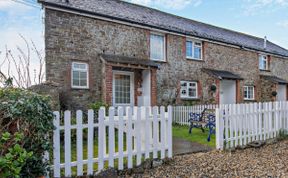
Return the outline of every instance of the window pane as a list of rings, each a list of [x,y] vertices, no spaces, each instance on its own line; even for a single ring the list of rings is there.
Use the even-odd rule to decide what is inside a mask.
[[[80,72],[80,79],[85,79],[86,81],[87,77],[87,72]]]
[[[72,78],[73,76],[72,80],[73,82],[73,86],[79,86],[80,82],[79,73],[78,71],[73,71]]]
[[[155,35],[153,33],[150,37],[150,53],[151,53],[150,55],[151,59],[160,60],[164,60],[164,37],[159,35]]]
[[[195,99],[196,95],[196,89],[194,88],[189,88],[189,97],[194,97]]]
[[[187,96],[187,92],[186,89],[182,89],[181,92],[181,96],[186,97]]]
[[[244,98],[247,98],[248,96],[247,86],[246,88],[245,86],[244,91]]]
[[[115,103],[117,104],[130,104],[131,99],[130,92],[130,76],[128,75],[121,75],[116,74],[114,77],[115,81],[114,82],[115,91],[114,89]]]
[[[86,69],[86,64],[84,64],[74,63],[73,68],[76,69]]]
[[[192,42],[191,41],[187,41],[186,44],[186,56],[188,57],[192,57]]]
[[[198,47],[194,46],[194,58],[197,59],[201,59],[201,47]]]
[[[84,87],[87,86],[87,80],[85,78],[84,80],[80,80],[80,86]]]

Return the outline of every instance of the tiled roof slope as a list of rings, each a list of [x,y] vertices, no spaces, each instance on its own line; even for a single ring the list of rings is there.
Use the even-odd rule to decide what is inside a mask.
[[[281,47],[267,40],[267,46],[268,47],[264,48],[264,39],[249,35],[218,27],[181,17],[170,14],[154,9],[118,0],[69,0],[69,3],[64,2],[67,0],[38,0],[44,4],[64,8],[68,8],[74,10],[84,11],[90,14],[94,14],[107,17],[114,18],[118,20],[128,21],[134,23],[148,26],[183,34],[190,35],[211,40],[239,46],[247,48],[279,55],[283,56],[288,57],[288,50]]]

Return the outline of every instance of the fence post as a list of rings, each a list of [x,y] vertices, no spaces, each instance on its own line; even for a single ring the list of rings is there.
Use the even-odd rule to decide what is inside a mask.
[[[78,110],[76,113],[77,125],[77,146],[76,144],[77,152],[77,176],[82,176],[83,174],[83,115],[82,111]]]
[[[109,162],[109,167],[113,167],[114,169],[114,162],[115,146],[115,137],[114,118],[115,110],[114,112],[114,107],[110,107],[109,110],[109,132],[108,130],[109,134],[108,138],[109,140],[109,159],[108,164]]]
[[[104,150],[105,149],[104,144],[105,144],[104,139],[105,139],[103,135],[104,133],[105,128],[104,125],[105,109],[103,108],[101,108],[98,113],[98,121],[99,119],[98,124],[98,172],[100,172],[104,167]]]
[[[65,131],[64,140],[65,138],[64,144],[65,152],[64,156],[65,162],[65,176],[70,177],[71,175],[71,112],[69,111],[65,111],[64,114],[64,123]]]
[[[56,129],[53,132],[53,148],[54,166],[54,177],[58,177],[62,176],[60,174],[60,128],[59,130],[60,124],[60,113],[58,112],[54,112],[54,117],[55,117],[53,121],[54,125]]]
[[[221,120],[220,111],[221,110],[217,108],[215,112],[216,120],[216,149],[224,150],[223,149],[223,128],[222,130],[223,126]]]
[[[167,137],[168,141],[168,157],[171,158],[172,156],[172,150],[173,152],[172,147],[172,106],[168,106],[168,128],[167,126],[168,133],[167,131],[168,135]]]
[[[88,132],[87,153],[87,173],[88,175],[92,175],[93,173],[93,157],[94,139],[94,125],[93,127],[94,121],[94,111],[92,110],[88,110]]]

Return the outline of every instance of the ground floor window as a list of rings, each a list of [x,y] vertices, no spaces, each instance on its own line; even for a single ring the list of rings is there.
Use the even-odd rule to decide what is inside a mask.
[[[89,88],[88,79],[88,65],[87,63],[73,62],[72,65],[72,88],[76,88],[83,89]]]
[[[256,87],[252,86],[244,86],[244,99],[247,100],[254,100],[255,96],[254,98],[254,88]]]
[[[113,79],[113,101],[114,105],[128,105],[132,104],[133,98],[133,82],[132,84],[133,78],[133,73],[118,72],[114,72]]]
[[[192,99],[198,98],[198,92],[197,90],[198,86],[197,82],[181,81],[181,87],[180,94],[181,98]]]

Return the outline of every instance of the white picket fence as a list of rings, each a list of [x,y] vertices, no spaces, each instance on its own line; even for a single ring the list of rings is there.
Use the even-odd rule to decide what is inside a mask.
[[[109,110],[109,114],[106,116],[104,107],[99,110],[98,122],[94,122],[94,114],[93,110],[88,110],[88,123],[83,123],[83,115],[82,111],[77,111],[76,117],[77,121],[76,125],[71,125],[71,111],[64,111],[64,125],[60,125],[60,112],[54,112],[55,116],[54,124],[56,128],[53,137],[53,177],[59,177],[63,175],[70,178],[75,170],[77,176],[87,175],[91,175],[95,172],[103,170],[107,162],[109,167],[115,167],[117,164],[119,170],[123,170],[126,160],[129,168],[135,166],[133,162],[136,162],[136,165],[140,165],[143,160],[151,157],[156,158],[160,157],[162,159],[166,157],[172,157],[172,107],[168,106],[168,112],[165,112],[165,108],[162,106],[159,111],[159,107],[138,107],[130,108],[128,107],[126,111],[127,115],[124,115],[123,108],[119,107],[117,113],[112,106]],[[77,133],[76,144],[71,145],[71,132]],[[87,144],[83,145],[83,130],[88,131],[87,138]],[[60,131],[64,132],[64,147],[60,137]],[[64,154],[64,162],[61,158],[60,154]],[[87,150],[87,155],[83,155],[84,149]],[[94,135],[96,128],[98,131],[98,135]],[[72,149],[75,156],[72,157]],[[85,165],[87,168],[83,169]]]
[[[285,131],[287,134],[288,128],[288,102],[269,102],[267,103],[261,103],[241,104],[225,105],[221,105],[219,109],[216,109],[216,145],[217,149],[234,148],[238,146],[243,146],[254,141],[263,141],[268,139],[277,137],[280,131]]]
[[[212,105],[203,105],[185,106],[174,106],[173,109],[173,123],[183,125],[190,125],[189,118],[189,114],[192,113],[197,113],[201,114],[205,108],[208,109],[215,109],[219,107],[220,106],[216,105],[210,104]]]

